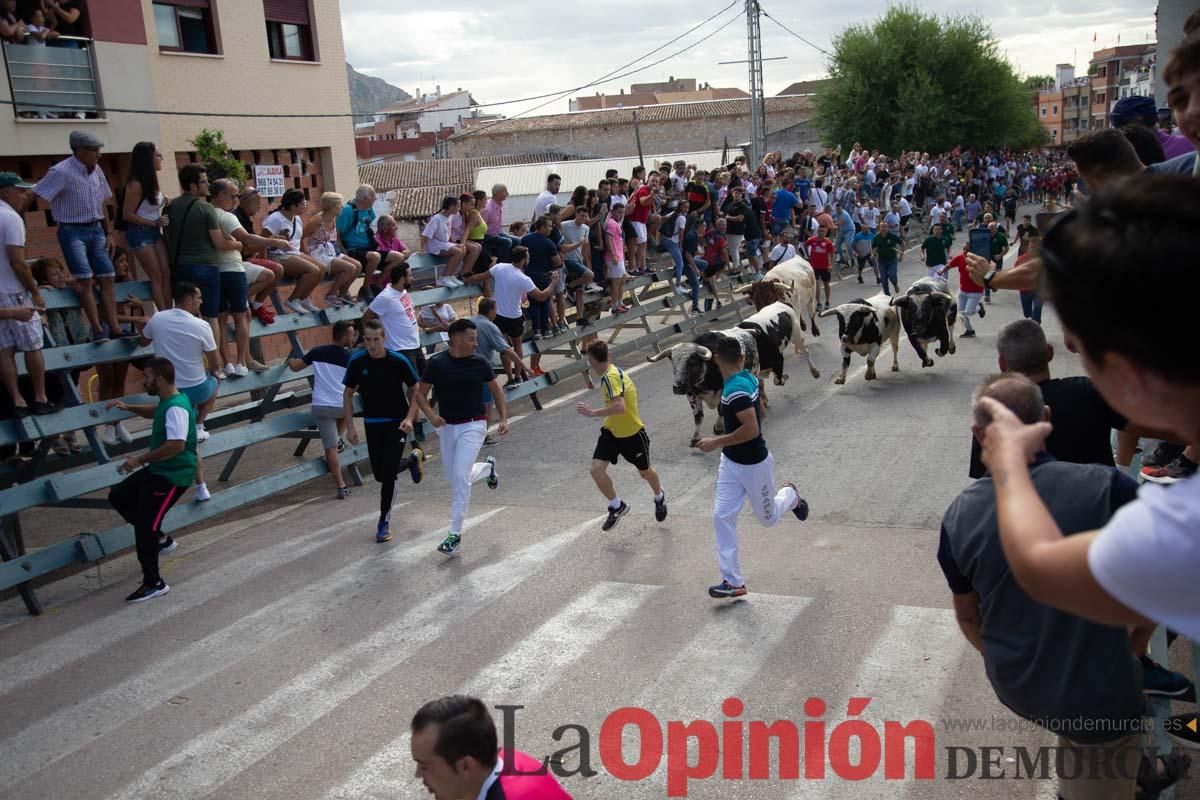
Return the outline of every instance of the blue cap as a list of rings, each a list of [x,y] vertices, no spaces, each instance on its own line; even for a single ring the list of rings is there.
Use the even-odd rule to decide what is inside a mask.
[[[1130,122],[1140,121],[1152,126],[1157,123],[1157,110],[1153,98],[1145,96],[1132,96],[1123,98],[1116,103],[1110,114],[1110,124],[1114,127],[1119,127]]]

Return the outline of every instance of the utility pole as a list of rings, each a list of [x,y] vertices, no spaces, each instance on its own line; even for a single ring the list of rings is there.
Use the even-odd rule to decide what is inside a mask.
[[[760,26],[760,12],[758,0],[746,0],[746,10],[749,74],[751,131],[748,164],[753,170],[762,159],[765,147],[765,102],[763,90],[762,45]]]

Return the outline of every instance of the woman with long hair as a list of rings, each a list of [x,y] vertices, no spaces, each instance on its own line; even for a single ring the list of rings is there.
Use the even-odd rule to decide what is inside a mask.
[[[128,250],[146,275],[150,283],[152,299],[159,310],[172,307],[168,255],[162,231],[167,222],[162,213],[165,199],[160,191],[157,174],[162,165],[163,155],[153,142],[143,141],[134,146],[122,193],[121,216],[125,224],[125,237]]]
[[[561,221],[573,220],[576,209],[581,208],[586,209],[586,205],[589,194],[589,190],[584,186],[580,185],[575,188],[569,201],[560,216]],[[593,189],[592,194],[595,194]]]
[[[337,217],[345,202],[343,196],[334,192],[325,192],[320,199],[320,211],[304,225],[302,233],[306,253],[321,264],[323,272],[328,271],[333,282],[325,297],[326,303],[331,306],[354,306],[355,301],[349,292],[349,286],[358,276],[362,269],[362,263],[348,255],[339,255],[337,249],[338,233],[336,225]]]
[[[454,234],[460,236],[459,242],[465,249],[465,253],[462,271],[463,282],[467,283],[474,272],[474,266],[482,252],[483,238],[486,234],[486,224],[476,206],[477,202],[475,195],[464,193],[459,196],[460,215],[453,228]]]
[[[320,311],[308,296],[320,281],[324,270],[321,264],[317,259],[302,252],[301,247],[304,227],[302,217],[307,201],[302,191],[293,189],[285,192],[277,209],[267,216],[263,223],[268,237],[284,239],[288,244],[267,250],[269,258],[283,266],[285,274],[296,279],[296,284],[288,300],[281,303],[284,308],[294,313],[307,313]]]

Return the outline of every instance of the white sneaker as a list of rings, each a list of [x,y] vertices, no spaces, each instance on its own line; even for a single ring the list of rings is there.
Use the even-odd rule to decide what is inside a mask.
[[[603,292],[604,288],[599,285],[595,283],[589,283],[585,288],[585,292]]]
[[[455,282],[452,278],[448,277],[443,277],[437,281],[437,286],[450,289],[456,288]]]
[[[318,313],[322,310],[316,304],[310,299],[304,299],[300,304],[307,312]]]
[[[452,288],[460,288],[466,285],[464,282],[455,276],[451,276],[447,279],[452,283]]]
[[[231,362],[225,364],[224,368],[224,372],[227,377],[235,377],[237,373],[235,365]]]
[[[247,376],[249,372],[248,367],[244,364],[240,363],[235,366],[234,371],[236,376],[241,377]]]
[[[101,436],[103,444],[110,447],[114,447],[118,445],[119,441],[115,425],[109,425],[105,426]]]
[[[205,483],[201,483],[196,486],[194,496],[195,502],[203,502],[211,499],[211,495]]]
[[[133,442],[133,436],[126,428],[122,422],[118,422],[112,427],[116,437],[122,443],[128,444]]]
[[[209,439],[211,434],[207,431],[203,424],[196,424],[196,439],[197,443],[206,441]]]
[[[291,313],[301,314],[306,313],[306,309],[301,305],[301,301],[286,300],[281,302],[281,304],[285,309]]]

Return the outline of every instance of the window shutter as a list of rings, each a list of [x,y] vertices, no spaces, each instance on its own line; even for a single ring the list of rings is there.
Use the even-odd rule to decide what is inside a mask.
[[[301,25],[311,25],[309,9],[309,0],[263,0],[266,20],[270,22],[287,23]]]
[[[211,6],[210,0],[153,0],[154,4],[207,9]]]

